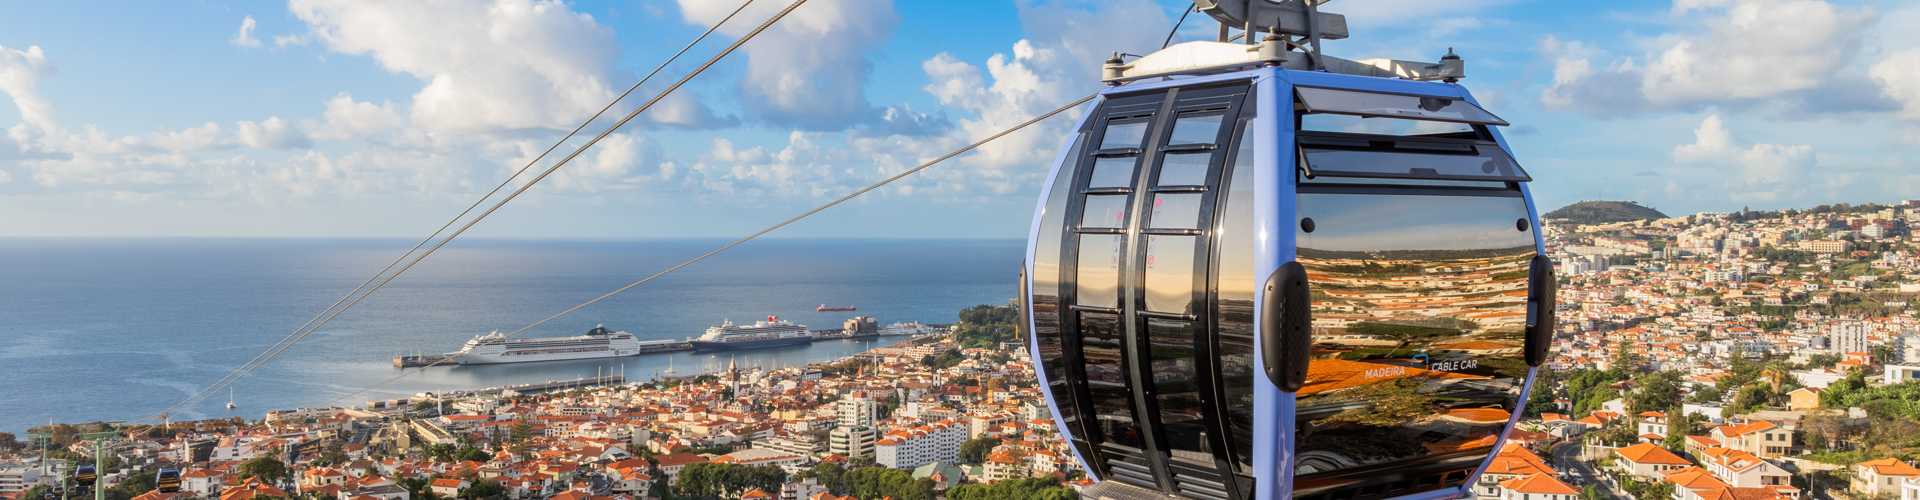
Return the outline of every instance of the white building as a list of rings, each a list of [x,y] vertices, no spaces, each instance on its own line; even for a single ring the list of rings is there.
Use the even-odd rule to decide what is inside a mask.
[[[1829,334],[1831,339],[1833,352],[1844,355],[1848,353],[1859,352],[1870,352],[1871,347],[1868,342],[1868,324],[1858,321],[1845,321],[1835,323]]]
[[[830,432],[828,451],[832,454],[836,454],[851,458],[869,456],[873,453],[877,434],[871,427],[841,427]]]
[[[941,421],[920,427],[896,430],[888,433],[874,445],[876,463],[893,469],[908,469],[935,462],[957,462],[960,445],[968,438],[967,426],[950,421]]]
[[[866,398],[864,394],[855,392],[848,397],[837,402],[835,407],[838,420],[838,427],[844,428],[859,427],[874,427],[877,419],[877,406],[874,400]]]
[[[19,463],[0,466],[0,493],[12,493],[26,490],[38,484],[41,476],[39,466]]]

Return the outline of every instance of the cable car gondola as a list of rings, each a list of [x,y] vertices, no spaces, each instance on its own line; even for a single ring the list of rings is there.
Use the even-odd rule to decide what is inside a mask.
[[[1022,277],[1022,310],[1048,402],[1076,457],[1108,497],[1127,498],[1362,500],[1451,498],[1467,492],[1514,424],[1553,333],[1554,280],[1527,185],[1530,180],[1495,127],[1508,124],[1480,107],[1463,86],[1464,62],[1450,53],[1437,63],[1384,60],[1350,61],[1319,55],[1319,41],[1346,37],[1344,18],[1298,0],[1195,0],[1199,10],[1222,22],[1220,41],[1182,43],[1132,61],[1109,59],[1102,77],[1110,86],[1062,146],[1039,202]],[[1228,27],[1247,29],[1260,41],[1229,42]]]
[[[181,481],[181,476],[179,470],[175,469],[162,469],[157,472],[155,477],[156,485],[156,490],[162,493],[176,493],[180,491]]]
[[[98,478],[95,467],[91,465],[84,465],[77,468],[75,474],[75,480],[79,488],[80,487],[92,486]]]

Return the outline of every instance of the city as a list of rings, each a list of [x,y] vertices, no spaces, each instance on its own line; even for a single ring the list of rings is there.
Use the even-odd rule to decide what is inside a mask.
[[[97,466],[112,500],[301,498],[347,500],[483,499],[620,500],[699,498],[815,500],[1069,498],[1091,483],[1047,410],[1024,339],[1015,337],[1015,308],[984,305],[960,311],[961,322],[933,334],[833,362],[775,369],[734,365],[716,373],[534,394],[468,392],[371,401],[362,406],[275,410],[259,418],[147,424],[61,423],[1,437],[0,496],[34,500],[86,492],[72,480],[81,466]],[[1920,473],[1910,462],[1920,448],[1920,325],[1909,306],[1920,289],[1920,256],[1909,224],[1920,221],[1920,200],[1899,205],[1821,206],[1806,210],[1717,213],[1611,222],[1542,218],[1560,281],[1556,341],[1521,420],[1473,489],[1481,499],[1637,499],[1709,500],[1917,498]],[[1449,353],[1507,351],[1499,339],[1512,328],[1499,299],[1449,298],[1393,302],[1391,288],[1353,278],[1336,280],[1316,309],[1316,342],[1328,360],[1394,344],[1355,311],[1392,315],[1409,308],[1466,321],[1487,332],[1477,340],[1420,347],[1415,339],[1393,349],[1432,355],[1429,370],[1449,371],[1477,361],[1446,358]],[[1509,265],[1496,261],[1433,264],[1424,280],[1385,278],[1395,282],[1475,281],[1489,298],[1510,295]],[[1316,265],[1331,272],[1402,264],[1330,260]],[[176,470],[179,493],[155,492],[154,474]],[[1341,388],[1309,387],[1300,394],[1336,394]]]

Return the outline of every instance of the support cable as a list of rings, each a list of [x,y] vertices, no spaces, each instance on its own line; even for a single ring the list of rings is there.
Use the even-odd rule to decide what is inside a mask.
[[[1191,5],[1182,15],[1178,22],[1173,27],[1168,34],[1163,44],[1162,49],[1167,48],[1170,44],[1171,40],[1174,36],[1187,17],[1197,9],[1197,4],[1195,5]]]
[[[627,290],[783,227],[933,166],[946,160],[972,150],[984,144],[1083,104],[1095,98],[1099,94],[1093,94],[1000,132],[911,169],[825,204],[799,215],[635,282],[499,337],[505,339]],[[393,377],[379,383],[329,401],[325,405],[331,405],[414,374],[447,360],[443,359]]]
[[[485,195],[478,199],[468,207],[434,232],[420,242],[415,245],[381,270],[353,290],[348,293],[310,320],[284,338],[255,357],[242,365],[207,388],[189,397],[184,400],[169,407],[142,420],[147,421],[153,420],[157,418],[162,418],[178,409],[182,412],[187,411],[201,402],[210,397],[217,394],[220,390],[225,388],[238,381],[239,378],[244,376],[255,368],[269,360],[288,347],[302,339],[314,329],[316,329],[323,325],[333,317],[345,311],[345,308],[341,308],[339,312],[334,312],[335,308],[340,306],[342,302],[346,302],[348,298],[352,298],[369,284],[384,275],[396,265],[418,250],[428,242],[432,240],[454,224],[462,219],[485,201],[493,196],[508,185],[515,179],[519,177],[537,163],[577,134],[587,126],[592,123],[603,115],[615,105],[619,102],[623,100],[629,95],[666,68],[674,62],[688,51],[714,32],[720,27],[751,5],[754,0],[746,0],[734,11],[704,32],[698,37],[670,57],[620,95],[610,102],[604,107],[560,139],[552,146],[518,170],[512,175],[507,178]],[[408,266],[404,267],[398,272],[397,271],[379,284],[382,285],[396,277],[401,273],[413,265],[409,262]],[[368,290],[366,294],[362,294],[359,298],[363,298],[379,288],[378,284],[373,290]],[[444,245],[447,241],[443,241],[438,245],[436,245],[426,253],[430,254],[434,249],[438,249],[440,245]],[[649,106],[660,99],[657,97],[648,103]],[[347,307],[351,307],[353,303],[358,303],[359,299],[355,299],[352,303],[348,303]],[[427,255],[423,253],[420,257],[415,259],[414,262],[418,262],[420,258],[423,258]],[[672,92],[671,88],[661,94],[662,97],[668,92]],[[333,316],[326,316],[329,312],[333,311]],[[527,185],[529,186],[538,181],[537,179]],[[634,116],[630,115],[626,118],[629,120]],[[328,317],[323,321],[320,319],[324,316]],[[479,217],[483,219],[486,215],[484,214]],[[321,323],[318,325],[313,324],[317,321]],[[478,222],[478,217],[472,222]],[[471,222],[466,227],[472,227]],[[562,160],[561,164],[564,164],[566,160]],[[624,124],[626,120],[622,120],[621,123]],[[707,66],[702,66],[703,71]],[[591,142],[586,146],[592,146]],[[559,165],[555,165],[554,168],[558,168]],[[546,173],[552,173],[551,169]],[[517,191],[513,194],[517,195],[519,192]],[[492,213],[491,209],[486,213]],[[451,236],[446,240],[452,240]],[[180,408],[185,404],[186,408]],[[762,25],[762,30],[766,27]],[[633,113],[637,115],[639,111]],[[618,128],[618,124],[613,128]],[[596,142],[600,138],[595,138]],[[499,208],[497,204],[494,208]],[[455,237],[459,234],[455,232]],[[736,42],[735,47],[739,46]],[[675,88],[679,87],[676,83]],[[312,329],[308,328],[311,324]],[[802,3],[806,0],[800,0]],[[570,155],[568,159],[573,158]],[[725,55],[724,51],[721,56]],[[712,64],[711,60],[708,65]],[[585,146],[580,149],[584,150]],[[772,24],[770,20],[768,24]],[[698,74],[697,70],[694,74]],[[602,138],[606,134],[602,134]],[[524,187],[520,190],[524,191]],[[305,333],[301,332],[305,329]],[[575,155],[579,154],[576,151]],[[542,177],[546,176],[543,173]],[[461,230],[464,231],[465,227]],[[731,51],[730,47],[728,50]]]

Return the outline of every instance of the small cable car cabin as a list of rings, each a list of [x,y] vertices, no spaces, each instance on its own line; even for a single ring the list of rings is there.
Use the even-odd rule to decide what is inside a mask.
[[[1202,11],[1263,38],[1256,44],[1210,42],[1187,42],[1132,61],[1108,60],[1104,78],[1111,86],[1065,142],[1039,202],[1022,277],[1024,322],[1050,407],[1077,459],[1099,483],[1099,495],[1121,498],[1364,500],[1453,498],[1469,490],[1513,426],[1553,333],[1554,280],[1523,171],[1496,128],[1508,124],[1479,106],[1458,81],[1465,65],[1452,54],[1438,63],[1339,60],[1318,55],[1318,38],[1344,37],[1344,20],[1305,4],[1242,0],[1238,14],[1216,2],[1196,0]],[[1283,6],[1263,20],[1240,17]]]
[[[75,480],[77,485],[81,487],[86,487],[94,485],[98,477],[95,466],[90,465],[86,465],[75,468]]]
[[[176,493],[180,491],[181,485],[181,475],[179,470],[175,469],[162,469],[157,472],[155,477],[156,485],[156,490],[162,493]]]

